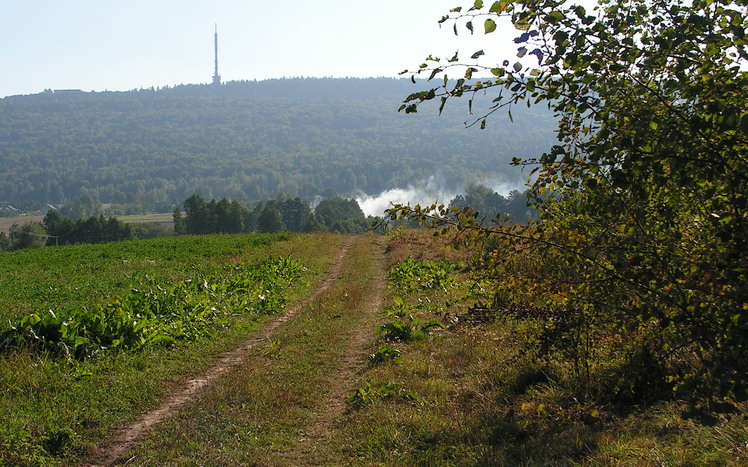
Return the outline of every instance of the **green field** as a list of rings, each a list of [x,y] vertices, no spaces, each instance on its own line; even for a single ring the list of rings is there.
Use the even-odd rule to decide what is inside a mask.
[[[54,348],[38,349],[36,345],[6,349],[0,360],[0,417],[4,422],[0,430],[0,465],[27,465],[65,463],[86,456],[97,442],[113,428],[127,422],[143,411],[154,407],[173,385],[204,370],[214,357],[258,329],[277,311],[243,313],[235,310],[193,339],[182,339],[168,346],[144,346],[135,350],[114,349],[98,351],[95,358],[66,357]],[[56,247],[3,253],[0,258],[0,332],[10,330],[10,323],[33,313],[43,316],[49,313],[74,317],[125,299],[135,288],[148,286],[167,290],[175,284],[207,278],[238,269],[239,265],[260,263],[270,256],[288,256],[300,260],[305,269],[301,279],[282,293],[289,304],[315,287],[324,275],[332,254],[341,247],[343,236],[238,235],[234,236],[186,237],[82,246]]]

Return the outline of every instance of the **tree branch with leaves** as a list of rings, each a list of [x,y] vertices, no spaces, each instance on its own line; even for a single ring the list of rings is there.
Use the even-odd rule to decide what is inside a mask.
[[[442,229],[482,231],[482,238],[502,237],[501,250],[482,258],[483,280],[493,280],[495,293],[553,313],[584,313],[574,330],[577,341],[624,342],[629,357],[649,355],[664,383],[691,400],[693,413],[742,410],[748,397],[748,236],[748,110],[745,97],[748,86],[747,0],[602,0],[592,9],[559,0],[476,1],[467,8],[454,8],[438,22],[452,25],[454,32],[491,34],[503,26],[516,29],[514,58],[489,57],[480,49],[464,62],[458,53],[447,61],[431,56],[416,70],[403,72],[436,84],[432,89],[408,95],[399,109],[411,114],[434,100],[440,113],[449,100],[466,97],[472,113],[475,99],[489,99],[489,105],[467,125],[486,129],[488,119],[517,105],[547,105],[558,119],[557,144],[533,159],[515,159],[515,164],[533,166],[532,199],[542,210],[542,220],[519,231],[500,222],[491,227],[463,223],[461,219],[396,205],[387,212],[391,218],[420,218]],[[598,378],[610,378],[597,354],[575,354],[600,366]],[[535,268],[519,267],[518,257]],[[535,250],[511,246],[533,244]],[[447,74],[458,73],[456,81]]]

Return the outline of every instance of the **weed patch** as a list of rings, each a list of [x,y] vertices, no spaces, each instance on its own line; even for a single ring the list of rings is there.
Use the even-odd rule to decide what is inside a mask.
[[[353,410],[359,409],[370,404],[375,400],[380,399],[396,399],[408,401],[413,401],[422,403],[425,401],[412,391],[406,390],[399,384],[390,382],[376,383],[367,380],[363,386],[355,390],[354,394],[347,399],[347,402]]]
[[[223,273],[184,281],[174,286],[162,285],[146,280],[141,287],[132,289],[130,294],[107,305],[56,314],[51,310],[40,315],[33,313],[11,324],[11,329],[0,334],[0,351],[28,347],[79,359],[94,356],[102,351],[114,349],[136,349],[155,345],[172,344],[180,340],[193,340],[207,335],[218,325],[227,325],[226,316],[238,313],[275,313],[285,304],[284,290],[300,278],[303,267],[300,262],[282,257],[270,257],[258,265],[240,265],[224,266]]]
[[[391,347],[387,345],[384,345],[375,352],[371,354],[368,358],[368,363],[369,367],[370,367],[387,362],[391,362],[395,364],[399,364],[402,363],[401,355],[400,351]]]

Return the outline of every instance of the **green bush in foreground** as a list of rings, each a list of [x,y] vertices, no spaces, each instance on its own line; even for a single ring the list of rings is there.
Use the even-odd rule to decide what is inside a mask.
[[[458,54],[446,62],[432,56],[413,73],[437,78],[433,89],[408,95],[401,109],[414,113],[424,101],[440,100],[440,112],[451,98],[466,96],[470,110],[480,109],[474,123],[485,129],[487,117],[498,111],[521,104],[549,106],[558,118],[557,144],[535,158],[514,160],[517,165],[534,166],[533,200],[541,209],[541,222],[527,227],[500,222],[494,227],[481,226],[477,216],[453,208],[396,206],[388,212],[389,218],[408,217],[437,226],[451,225],[461,232],[476,232],[494,246],[476,270],[492,286],[500,309],[518,311],[558,330],[552,349],[573,366],[582,392],[592,392],[630,380],[637,362],[648,364],[644,371],[658,381],[643,380],[638,400],[650,399],[650,389],[666,385],[691,402],[690,415],[742,411],[748,398],[748,188],[748,110],[744,93],[748,86],[748,5],[745,0],[632,0],[600,0],[593,10],[568,2],[549,0],[474,1],[470,8],[453,8],[440,22],[490,34],[500,29],[516,29],[516,59],[495,58],[481,64],[482,49],[464,63]],[[456,81],[445,76],[448,69],[465,75]],[[473,80],[481,71],[491,78]]]

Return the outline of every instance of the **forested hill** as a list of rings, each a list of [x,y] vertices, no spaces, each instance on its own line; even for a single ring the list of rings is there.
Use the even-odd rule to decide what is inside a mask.
[[[537,155],[553,144],[553,116],[540,110],[513,109],[514,123],[497,118],[487,130],[466,129],[463,123],[469,117],[466,107],[455,105],[439,116],[436,107],[411,116],[396,111],[405,96],[428,87],[397,79],[298,79],[227,83],[221,86],[191,85],[123,92],[58,91],[0,99],[0,203],[32,208],[44,203],[66,203],[85,195],[93,196],[103,203],[138,205],[140,209],[168,211],[195,192],[208,199],[225,197],[243,202],[271,199],[280,193],[309,200],[319,195],[367,193],[373,195],[392,188],[405,187],[436,175],[454,188],[468,182],[520,181],[527,176],[509,165],[511,157]]]

